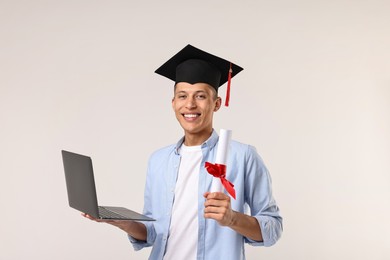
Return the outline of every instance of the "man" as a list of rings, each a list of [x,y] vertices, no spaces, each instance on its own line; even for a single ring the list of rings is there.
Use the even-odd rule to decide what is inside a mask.
[[[96,221],[109,223],[122,229],[128,233],[131,242],[136,250],[149,246],[153,246],[150,259],[221,259],[230,260],[245,259],[244,244],[271,246],[280,238],[282,231],[282,219],[272,194],[270,175],[254,147],[234,141],[230,143],[230,150],[227,165],[227,179],[234,184],[237,199],[232,199],[229,195],[222,192],[209,192],[213,176],[208,173],[204,166],[206,162],[214,162],[218,143],[218,136],[213,127],[213,114],[220,109],[222,101],[217,92],[219,87],[243,69],[225,60],[188,45],[159,68],[155,72],[175,81],[172,106],[178,121],[184,131],[184,136],[177,144],[168,146],[153,153],[149,161],[145,189],[144,214],[155,219],[155,222],[113,221]],[[91,219],[89,215],[83,215]]]

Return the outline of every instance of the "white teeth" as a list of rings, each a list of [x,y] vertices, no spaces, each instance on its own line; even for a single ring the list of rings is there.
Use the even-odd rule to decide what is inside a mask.
[[[197,114],[184,114],[184,117],[189,118],[193,118],[197,117]]]

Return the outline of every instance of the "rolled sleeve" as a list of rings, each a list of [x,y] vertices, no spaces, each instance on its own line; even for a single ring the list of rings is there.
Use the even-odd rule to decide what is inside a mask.
[[[279,217],[259,216],[255,218],[257,218],[260,225],[263,239],[263,242],[262,242],[264,246],[268,247],[273,245],[278,241],[282,234],[282,223],[280,218]]]
[[[244,239],[245,243],[246,243],[252,246],[262,246],[269,247],[273,245],[278,241],[282,234],[282,223],[280,219],[266,216],[254,216],[257,220],[260,226],[261,231],[263,239],[263,241],[257,241],[250,239],[246,237]]]
[[[145,224],[147,231],[147,240],[145,241],[141,241],[136,239],[129,235],[128,236],[129,240],[131,243],[135,251],[141,250],[142,249],[146,247],[149,247],[153,245],[156,238],[156,233],[154,227],[155,226],[151,223],[147,223],[143,222],[143,224]]]

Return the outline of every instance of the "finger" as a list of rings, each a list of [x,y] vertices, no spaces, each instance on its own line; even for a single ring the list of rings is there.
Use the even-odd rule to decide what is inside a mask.
[[[210,193],[210,191],[207,195],[206,199],[210,199],[223,200],[230,200],[230,197],[225,194],[221,192],[214,192]]]
[[[98,219],[88,214],[84,213],[82,213],[82,216],[90,220],[95,221],[100,223],[102,222],[107,223],[111,223],[109,222],[111,221],[107,220]]]
[[[230,206],[230,202],[227,200],[219,200],[209,199],[204,202],[204,207],[220,207],[229,208]]]
[[[96,220],[96,219],[86,213],[81,213],[82,216],[91,220]]]
[[[219,215],[223,216],[227,214],[227,210],[223,208],[221,208],[209,207],[204,210],[204,214],[212,214]]]
[[[208,195],[204,204],[206,206],[211,206],[211,205],[215,206],[219,206],[230,207],[230,197],[225,194],[221,193],[212,193]]]
[[[225,205],[220,206],[212,205],[209,205],[205,206],[204,210],[208,212],[224,212],[229,209],[229,207]]]
[[[217,221],[221,221],[223,219],[223,215],[222,214],[212,213],[205,213],[204,216],[204,218],[209,219],[213,219]]]
[[[99,222],[99,220],[93,217],[92,216],[85,213],[82,213],[82,216],[90,220],[94,221]]]

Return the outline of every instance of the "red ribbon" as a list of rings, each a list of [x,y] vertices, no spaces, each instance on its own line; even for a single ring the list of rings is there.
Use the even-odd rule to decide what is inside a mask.
[[[222,164],[214,164],[207,162],[205,162],[205,167],[208,172],[208,173],[217,178],[220,178],[222,184],[230,195],[235,199],[236,199],[236,193],[235,195],[234,185],[224,177],[226,177],[226,165]]]

